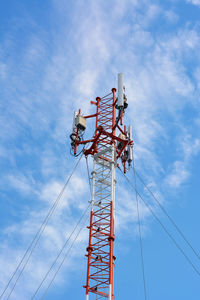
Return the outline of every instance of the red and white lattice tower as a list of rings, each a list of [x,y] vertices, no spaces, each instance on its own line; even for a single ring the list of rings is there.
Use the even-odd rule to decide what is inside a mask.
[[[83,150],[85,156],[92,155],[93,159],[92,184],[92,193],[89,232],[89,244],[87,248],[87,276],[85,288],[86,288],[86,300],[93,299],[105,299],[114,300],[114,264],[115,260],[114,251],[115,232],[114,228],[115,220],[115,169],[119,163],[119,159],[121,160],[125,173],[127,162],[130,166],[132,159],[132,149],[133,145],[132,136],[132,128],[130,125],[127,133],[126,126],[122,128],[123,122],[123,117],[125,110],[128,106],[126,97],[124,93],[123,78],[123,74],[118,74],[118,96],[116,99],[116,90],[114,87],[111,93],[101,98],[97,96],[96,101],[91,101],[96,107],[96,113],[88,116],[82,116],[80,109],[75,115],[73,127],[73,131],[71,135],[73,154],[76,155],[78,146],[81,145],[89,144],[89,149]],[[86,118],[96,118],[96,127],[94,136],[91,139],[83,140],[83,134],[86,128]]]

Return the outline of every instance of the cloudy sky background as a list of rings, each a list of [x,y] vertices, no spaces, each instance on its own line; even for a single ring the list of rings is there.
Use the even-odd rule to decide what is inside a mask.
[[[200,225],[199,216],[200,115],[199,105],[200,87],[200,21],[200,0],[122,0],[105,1],[95,0],[75,1],[59,0],[33,1],[1,0],[0,7],[0,164],[1,169],[0,192],[0,291],[2,291],[14,269],[40,225],[48,210],[59,193],[77,160],[69,155],[69,139],[74,109],[81,107],[84,113],[93,112],[94,108],[88,103],[97,96],[103,96],[117,85],[117,72],[124,72],[125,82],[129,105],[126,115],[127,124],[133,124],[134,133],[136,169],[176,221],[196,249],[200,249],[198,230]],[[199,299],[200,291],[199,277],[174,246],[141,202],[142,227],[144,246],[144,256],[147,287],[147,299],[178,300]],[[90,196],[85,163],[83,158],[80,164],[30,260],[10,299],[23,300],[30,299],[60,249],[87,205]],[[116,299],[144,299],[138,237],[134,194],[121,175],[117,172],[117,193],[116,202],[117,225],[115,283],[115,291]],[[48,293],[45,299],[85,299],[85,291],[81,286],[85,284],[86,270],[85,250],[87,243],[87,229],[83,229],[74,248]],[[200,270],[200,263],[183,241],[179,237],[159,210],[155,208],[157,214]],[[148,203],[154,204],[139,182],[138,188]],[[40,299],[51,275],[35,299]],[[92,122],[87,130],[89,135],[92,131]],[[133,178],[131,172],[128,177]]]

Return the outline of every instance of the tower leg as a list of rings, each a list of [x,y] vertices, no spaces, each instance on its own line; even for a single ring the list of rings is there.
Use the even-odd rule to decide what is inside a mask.
[[[96,170],[95,172],[96,165],[95,160],[93,160],[93,164],[92,181],[92,187],[91,208],[90,219],[89,236],[89,247],[87,248],[88,254],[88,261],[87,276],[86,293],[86,300],[89,300],[89,281],[90,269],[91,257],[92,249],[91,245],[92,239],[92,235],[93,217],[93,211],[94,203],[95,185],[95,180]]]
[[[110,283],[109,288],[109,300],[112,300],[112,285]]]
[[[114,275],[114,241],[115,237],[114,228],[115,207],[115,182],[116,184],[115,175],[115,154],[114,145],[112,145],[112,152],[111,171],[111,207],[110,226],[110,265],[109,284],[109,300],[113,300],[113,293]]]
[[[114,211],[115,189],[115,149],[113,145],[102,144],[99,152],[94,155],[93,178],[91,210],[89,238],[89,245],[87,249],[88,253],[87,283],[86,286],[86,300],[89,300],[89,296],[93,296],[92,299],[103,299],[112,300],[114,299],[113,292],[114,254]]]

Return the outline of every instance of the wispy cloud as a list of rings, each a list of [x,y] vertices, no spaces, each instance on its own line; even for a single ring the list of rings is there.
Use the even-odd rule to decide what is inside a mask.
[[[198,0],[186,0],[187,2],[192,4],[195,5],[200,6],[200,1]]]
[[[195,138],[194,140],[189,134],[188,134],[183,137],[183,139],[179,145],[179,151],[180,160],[175,161],[170,169],[171,169],[171,173],[167,174],[166,180],[167,184],[171,187],[178,188],[189,178],[191,170],[190,163],[191,165],[192,159],[196,157],[200,151],[200,139]]]
[[[26,194],[34,193],[36,192],[34,188],[35,183],[34,179],[29,176],[29,178],[22,174],[18,174],[14,175],[15,174],[10,174],[4,178],[4,183],[6,182],[9,187],[9,188],[13,188],[16,190],[21,192],[22,193],[28,195]]]
[[[25,195],[34,193],[36,200],[30,207],[29,213],[18,222],[10,221],[11,225],[3,231],[2,253],[0,259],[4,270],[1,275],[1,281],[3,286],[26,246],[38,227],[47,209],[62,187],[66,173],[70,172],[73,162],[68,153],[69,142],[65,136],[71,131],[72,111],[81,107],[85,113],[90,111],[89,101],[99,95],[103,95],[116,85],[116,74],[120,71],[124,71],[129,104],[129,111],[126,116],[128,123],[133,123],[134,131],[136,167],[144,173],[154,190],[160,195],[159,186],[163,184],[177,189],[190,178],[190,163],[199,152],[199,134],[186,120],[184,111],[188,108],[196,110],[196,117],[191,123],[198,123],[199,115],[196,105],[198,100],[200,71],[193,62],[199,62],[200,37],[197,28],[187,24],[171,29],[178,21],[180,17],[172,8],[164,9],[162,4],[156,5],[148,1],[124,1],[102,2],[98,1],[74,2],[70,9],[70,17],[68,2],[63,1],[52,1],[52,16],[55,28],[50,34],[38,26],[36,32],[31,32],[29,37],[23,48],[19,47],[17,38],[7,37],[5,52],[13,53],[16,49],[20,52],[19,59],[13,54],[13,58],[5,58],[5,53],[1,48],[0,55],[0,76],[3,81],[5,102],[0,104],[2,108],[0,122],[1,130],[0,135],[4,145],[0,150],[1,162],[8,159],[10,170],[6,167],[4,176],[9,186]],[[27,299],[33,290],[31,282],[35,287],[47,269],[50,262],[72,229],[75,220],[88,201],[87,175],[81,172],[73,179],[55,216],[45,232],[41,247],[32,260],[26,274],[29,278],[25,285],[25,296],[21,294],[20,286],[16,292],[15,299]],[[129,224],[133,225],[136,221],[136,207],[123,187],[118,200],[120,214],[116,211],[118,230],[129,230]],[[172,24],[169,31],[153,30],[158,21]],[[150,215],[144,206],[140,205],[143,225]],[[80,238],[81,248],[86,240],[85,232]],[[36,256],[47,251],[50,255],[44,255],[38,260]],[[76,259],[80,254],[80,249],[76,249]],[[19,173],[12,173],[16,168],[20,169]],[[200,1],[189,1],[197,5]],[[163,157],[168,156],[167,164]],[[28,162],[20,165],[19,161]],[[173,151],[175,156],[168,155]],[[192,68],[187,67],[192,62]],[[125,195],[126,201],[120,195]]]
[[[88,188],[84,181],[80,176],[74,177],[53,216],[48,224],[38,245],[27,267],[24,272],[25,281],[26,283],[22,291],[19,284],[13,294],[13,299],[21,299],[25,299],[33,293],[47,271],[53,260],[56,256],[66,240],[70,235],[79,217],[78,216],[85,209],[88,204],[86,200],[84,203],[81,199],[85,198],[84,193]],[[39,205],[40,208],[29,212],[29,216],[26,215],[23,220],[6,228],[2,233],[1,253],[0,258],[2,271],[0,278],[1,285],[3,288],[23,255],[24,250],[30,242],[39,228],[42,221],[48,210],[46,205]],[[63,185],[58,182],[51,182],[44,186],[39,194],[42,200],[48,201],[48,206],[58,195]],[[78,240],[79,247],[81,243],[81,248],[76,249],[76,247],[70,260],[65,267],[72,268],[76,261],[81,258],[81,249],[85,247],[87,239],[84,230]],[[29,188],[19,180],[19,185],[22,184],[21,191],[25,193],[29,192]],[[82,223],[76,231],[68,245],[69,247],[81,225],[85,227],[87,225]],[[59,284],[63,277],[58,277],[57,284]],[[16,185],[16,181],[12,181],[12,184]],[[79,189],[76,188],[78,183]],[[66,250],[61,257],[62,258]],[[48,255],[44,254],[48,252]]]

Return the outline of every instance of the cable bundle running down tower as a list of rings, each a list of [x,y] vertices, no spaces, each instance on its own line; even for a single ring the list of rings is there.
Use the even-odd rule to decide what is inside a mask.
[[[121,160],[125,174],[127,169],[127,163],[130,167],[133,157],[132,125],[127,130],[123,123],[123,118],[125,110],[128,106],[127,99],[123,82],[123,75],[121,72],[118,76],[118,96],[116,99],[116,90],[114,87],[111,93],[101,98],[97,96],[96,100],[90,103],[96,106],[96,113],[92,115],[83,116],[79,108],[79,112],[75,112],[73,124],[72,134],[70,135],[73,154],[77,157],[77,146],[89,144],[86,151],[83,147],[84,156],[93,155],[92,186],[92,194],[89,233],[89,244],[87,248],[87,278],[85,287],[86,289],[86,300],[89,300],[89,295],[95,299],[105,299],[114,300],[113,280],[114,264],[115,259],[114,252],[114,247],[115,233],[114,229],[115,207],[115,169]],[[96,126],[94,135],[91,139],[83,140],[83,136],[86,129],[86,120],[90,118],[96,118]]]

